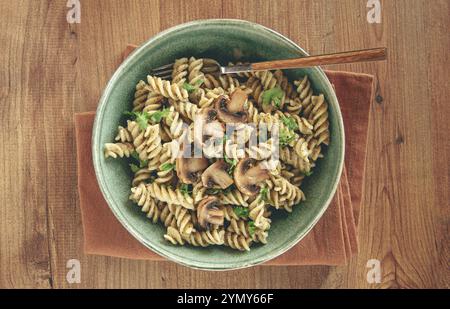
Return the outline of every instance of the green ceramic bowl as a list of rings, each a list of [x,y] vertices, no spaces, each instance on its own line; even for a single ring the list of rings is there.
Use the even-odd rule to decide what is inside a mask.
[[[163,239],[164,229],[161,224],[152,224],[141,211],[128,200],[132,176],[126,163],[122,160],[105,159],[103,155],[103,144],[113,141],[122,113],[130,108],[136,83],[141,79],[145,80],[150,69],[172,62],[177,58],[189,56],[216,58],[223,64],[234,60],[253,61],[290,58],[308,55],[300,47],[279,33],[257,24],[239,20],[218,19],[194,21],[171,28],[151,38],[130,55],[117,70],[109,82],[100,100],[96,115],[93,132],[92,147],[94,165],[97,179],[105,199],[116,217],[131,234],[145,246],[168,259],[190,267],[211,270],[227,270],[247,267],[263,263],[280,255],[298,243],[312,228],[326,210],[336,190],[343,166],[344,154],[344,131],[342,118],[338,102],[332,87],[324,72],[318,67],[306,69],[290,70],[286,72],[291,81],[308,73],[315,91],[323,93],[328,101],[331,137],[331,143],[325,150],[325,158],[320,160],[312,176],[308,178],[302,187],[308,199],[299,207],[295,207],[291,214],[277,213],[273,218],[267,245],[254,244],[250,252],[239,252],[223,246],[213,246],[206,248],[200,248],[188,246],[173,246]]]

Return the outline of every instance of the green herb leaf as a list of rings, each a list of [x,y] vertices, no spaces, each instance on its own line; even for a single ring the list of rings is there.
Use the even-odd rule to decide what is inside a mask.
[[[182,87],[183,87],[183,89],[187,90],[188,93],[190,93],[194,92],[197,88],[194,86],[190,84],[185,82]]]
[[[190,195],[192,193],[192,189],[189,184],[184,184],[184,183],[180,185],[180,190],[183,194],[188,195]]]
[[[159,123],[162,119],[163,118],[167,117],[169,114],[170,110],[166,108],[164,108],[160,111],[158,111],[152,114],[151,113],[150,120],[155,123]]]
[[[135,119],[136,116],[134,112],[126,111],[122,113],[124,114],[123,115],[129,118],[134,119]]]
[[[163,163],[165,164],[161,165],[161,170],[164,171],[169,171],[173,169],[174,169],[175,165],[171,163]]]
[[[280,107],[281,103],[281,99],[282,99],[284,95],[284,91],[278,86],[268,90],[265,90],[262,94],[263,105],[265,105],[269,104],[273,102],[274,106],[278,108]]]
[[[283,129],[280,131],[279,138],[279,142],[281,146],[285,146],[287,145],[295,139],[295,133],[285,129]]]
[[[128,165],[130,166],[132,172],[135,173],[140,170],[139,166],[138,166],[135,164],[132,163]]]
[[[235,168],[237,164],[237,160],[236,159],[232,159],[228,158],[226,154],[224,152],[224,161],[229,165],[228,172],[230,175],[233,174],[234,168]]]
[[[264,201],[267,201],[268,199],[269,190],[268,189],[266,186],[262,186],[264,187],[261,187],[260,192],[261,199]]]
[[[150,115],[146,112],[126,112],[123,114],[127,115],[136,121],[141,129],[144,130],[147,128],[148,124],[148,120],[150,119]]]
[[[222,192],[224,192],[220,189],[210,188],[211,189],[207,189],[206,192],[209,195],[217,195],[221,193]]]
[[[298,125],[294,118],[293,118],[289,116],[282,115],[281,119],[284,125],[290,130],[294,130],[298,129]]]
[[[241,206],[236,206],[232,208],[234,209],[233,210],[236,215],[241,218],[247,219],[249,215],[249,209]]]
[[[310,176],[314,173],[313,172],[312,170],[308,171],[303,172],[304,175],[309,177]]]
[[[137,161],[138,163],[140,160],[139,155],[135,150],[131,153],[131,157]]]
[[[182,88],[186,90],[189,93],[191,93],[197,90],[204,82],[204,80],[202,79],[198,79],[193,85],[185,82],[182,86]]]
[[[254,221],[249,221],[248,225],[248,229],[251,236],[253,237],[255,233],[256,229]]]
[[[143,168],[147,166],[148,164],[148,160],[141,160],[138,153],[134,150],[131,154],[131,158],[132,158],[134,162],[133,164],[139,167],[139,168]]]
[[[278,97],[274,97],[272,101],[275,107],[280,108],[281,104],[281,99]]]
[[[198,87],[202,85],[204,82],[204,80],[202,79],[200,79],[196,81],[194,85]]]
[[[228,136],[226,135],[224,135],[222,139],[222,144],[223,144],[228,140]]]

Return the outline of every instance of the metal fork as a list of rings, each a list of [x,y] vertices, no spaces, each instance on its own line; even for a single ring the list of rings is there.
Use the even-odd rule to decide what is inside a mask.
[[[263,62],[241,64],[230,66],[221,66],[218,62],[213,59],[208,58],[204,58],[202,72],[212,74],[229,74],[245,72],[266,70],[287,69],[308,67],[321,65],[325,65],[373,61],[385,60],[387,56],[387,48],[374,48],[362,50],[312,56],[291,59],[267,61]],[[164,79],[171,79],[174,63],[173,63],[154,68],[151,72],[152,75]]]

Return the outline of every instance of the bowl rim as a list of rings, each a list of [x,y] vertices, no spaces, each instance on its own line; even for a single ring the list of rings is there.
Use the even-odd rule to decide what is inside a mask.
[[[318,66],[314,67],[321,77],[330,91],[329,95],[336,103],[336,114],[341,133],[342,142],[341,149],[341,159],[338,163],[338,171],[328,198],[318,213],[305,229],[294,238],[288,241],[279,249],[256,259],[251,262],[243,263],[236,262],[232,265],[223,267],[216,263],[197,262],[194,260],[184,260],[182,255],[176,255],[148,242],[140,236],[139,232],[129,223],[125,215],[117,210],[111,203],[117,204],[113,199],[107,188],[105,179],[101,173],[101,167],[100,158],[103,153],[100,149],[98,144],[101,130],[101,120],[104,115],[103,111],[110,96],[113,85],[117,79],[135,56],[144,51],[147,47],[170,33],[193,26],[209,24],[228,24],[249,26],[270,34],[290,45],[305,55],[310,55],[297,44],[282,34],[274,30],[260,24],[240,19],[200,19],[176,25],[160,32],[150,38],[134,50],[117,68],[104,89],[97,108],[93,126],[92,143],[92,157],[96,178],[103,196],[109,208],[117,219],[133,237],[146,247],[161,256],[176,263],[195,269],[215,271],[221,271],[241,269],[259,265],[275,258],[281,255],[296,245],[308,234],[317,223],[328,208],[335,194],[343,171],[345,152],[345,133],[343,119],[338,99],[331,83],[321,67]]]

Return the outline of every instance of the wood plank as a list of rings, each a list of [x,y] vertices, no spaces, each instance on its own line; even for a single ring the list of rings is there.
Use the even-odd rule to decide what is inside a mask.
[[[45,143],[49,137],[44,134],[45,107],[44,94],[52,91],[41,77],[45,74],[45,65],[49,64],[44,45],[49,41],[46,33],[40,30],[46,27],[46,15],[48,11],[44,2],[13,3],[1,2],[0,7],[1,16],[0,23],[2,29],[9,29],[0,33],[0,40],[6,47],[0,56],[0,112],[3,128],[0,132],[0,137],[3,145],[0,151],[2,177],[0,181],[0,275],[0,288],[23,287],[51,287],[51,271],[48,247],[47,226],[47,186],[46,181],[48,168],[47,163],[48,155]]]

